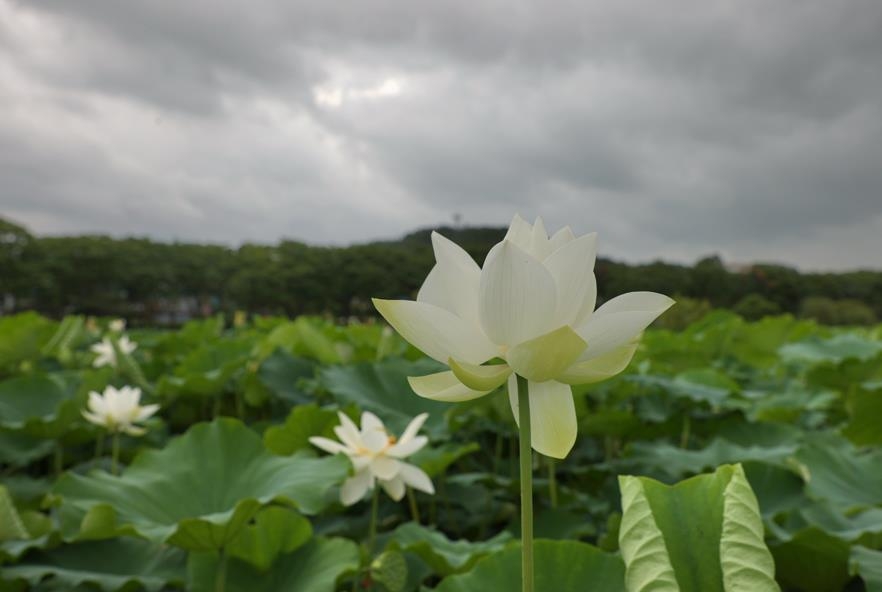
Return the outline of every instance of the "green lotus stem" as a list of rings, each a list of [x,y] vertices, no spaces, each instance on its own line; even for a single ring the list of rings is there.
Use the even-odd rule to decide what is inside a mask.
[[[548,473],[549,489],[550,504],[552,508],[556,508],[558,504],[558,493],[556,475],[556,465],[554,459],[550,457],[546,457]]]
[[[680,441],[680,449],[687,449],[690,436],[691,428],[691,420],[690,416],[687,411],[684,415]]]
[[[528,387],[528,380],[517,375],[518,403],[519,407],[520,471],[521,515],[522,537],[522,592],[534,592],[533,557],[533,515],[532,492],[532,456],[530,410]]]
[[[419,510],[414,492],[412,488],[408,487],[407,492],[408,501],[412,520],[418,524],[421,522]]]
[[[226,576],[228,556],[224,548],[219,549],[219,559],[216,573],[215,586],[215,592],[224,592],[226,583]]]
[[[118,430],[113,432],[112,438],[111,457],[111,475],[118,475],[119,456],[120,438],[120,433]]]
[[[372,494],[371,513],[369,526],[368,549],[368,553],[372,553],[374,546],[376,536],[378,516],[379,494],[379,484],[375,483]]]

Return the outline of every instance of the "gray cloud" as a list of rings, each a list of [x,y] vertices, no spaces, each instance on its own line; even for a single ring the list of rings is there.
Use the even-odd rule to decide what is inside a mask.
[[[882,6],[876,0],[688,1],[671,6],[642,0],[547,3],[453,2],[422,4],[396,0],[349,4],[257,0],[248,4],[216,0],[136,2],[44,0],[38,3],[0,0],[0,213],[25,223],[38,233],[108,232],[190,240],[275,242],[282,236],[335,244],[399,235],[416,227],[447,222],[455,211],[470,223],[506,223],[514,211],[545,217],[549,226],[571,224],[578,231],[600,230],[604,254],[634,260],[662,258],[689,261],[713,251],[735,260],[778,260],[808,268],[882,267]]]

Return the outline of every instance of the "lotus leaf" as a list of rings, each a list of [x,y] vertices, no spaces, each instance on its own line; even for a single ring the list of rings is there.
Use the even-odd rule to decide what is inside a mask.
[[[779,590],[774,578],[774,562],[764,542],[764,531],[756,499],[740,465],[724,465],[712,474],[701,475],[671,486],[643,477],[620,476],[623,512],[619,535],[619,544],[626,567],[626,585],[628,592],[729,592],[748,589],[753,592],[773,592]]]
[[[118,590],[131,583],[139,584],[149,592],[164,590],[169,586],[181,587],[186,578],[186,555],[180,550],[138,539],[123,538],[111,540],[64,545],[49,551],[37,551],[27,554],[19,564],[3,567],[2,577],[8,581],[23,580],[34,586],[46,580],[60,589],[70,590],[82,584],[92,584],[107,592]]]
[[[567,592],[583,592],[587,589],[609,592],[625,592],[624,581],[624,565],[618,556],[606,553],[595,547],[581,542],[537,540],[534,547],[535,573],[535,589],[542,591]],[[437,588],[437,592],[468,592],[511,591],[521,589],[521,575],[520,545],[515,545],[482,559],[470,572],[446,577]]]
[[[58,482],[54,491],[63,498],[62,517],[66,530],[81,531],[91,537],[111,536],[124,532],[136,533],[158,542],[168,542],[190,550],[216,550],[232,542],[263,505],[275,502],[292,505],[306,514],[317,513],[330,502],[329,488],[343,480],[349,469],[348,461],[340,457],[315,458],[303,455],[284,457],[272,455],[263,448],[260,437],[237,420],[225,418],[194,426],[184,435],[170,442],[163,450],[142,452],[120,477],[97,471],[87,476],[67,473]]]
[[[359,564],[359,553],[357,545],[351,541],[337,538],[315,538],[292,553],[280,556],[268,572],[262,573],[256,571],[246,563],[231,558],[227,569],[226,592],[277,592],[290,590],[300,592],[333,592],[336,588],[335,583],[341,575],[355,570]],[[218,556],[208,553],[196,553],[191,555],[188,565],[190,592],[209,592],[215,590]]]

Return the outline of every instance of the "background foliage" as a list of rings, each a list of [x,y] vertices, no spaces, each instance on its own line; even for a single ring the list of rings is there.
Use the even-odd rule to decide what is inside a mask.
[[[0,295],[13,295],[16,309],[35,309],[56,318],[68,314],[116,315],[144,324],[171,323],[219,311],[243,310],[265,314],[329,314],[339,318],[374,316],[369,297],[412,297],[434,262],[428,230],[418,231],[399,240],[342,247],[316,247],[289,241],[272,246],[247,244],[235,249],[222,246],[156,242],[146,239],[117,239],[101,236],[35,238],[20,226],[0,220]],[[680,313],[663,318],[669,326],[684,327],[712,307],[733,309],[746,318],[756,320],[767,314],[789,313],[832,325],[869,325],[882,317],[882,272],[802,273],[788,267],[761,264],[729,271],[717,257],[707,257],[691,267],[660,262],[633,266],[600,258],[596,268],[601,301],[629,291],[650,290],[676,296],[681,302]],[[496,228],[441,229],[442,233],[470,252],[479,263],[506,230]]]
[[[55,322],[30,312],[0,319],[0,590],[214,590],[221,557],[227,557],[227,590],[363,591],[486,590],[518,587],[517,431],[503,392],[453,406],[417,398],[407,387],[406,378],[438,367],[380,324],[335,324],[317,317],[257,317],[234,326],[217,317],[191,322],[176,330],[137,329],[128,333],[140,346],[116,368],[93,368],[89,346],[106,335],[105,322],[90,326],[81,316]],[[619,553],[620,474],[682,485],[663,495],[676,496],[701,483],[716,482],[710,473],[721,465],[740,463],[753,492],[778,583],[785,592],[876,592],[882,577],[882,326],[838,330],[784,314],[752,323],[730,312],[713,311],[680,330],[650,329],[627,372],[611,381],[576,390],[580,438],[564,462],[534,457],[538,579],[544,587],[576,592],[595,581],[604,590],[625,590],[623,554]],[[367,549],[369,501],[344,509],[337,500],[337,488],[349,469],[343,458],[321,455],[307,443],[310,435],[332,436],[338,409],[355,418],[364,409],[377,413],[399,434],[412,416],[426,410],[431,445],[412,458],[435,482],[437,495],[416,494],[412,504],[381,498],[379,536],[373,550]],[[97,447],[103,432],[80,417],[88,391],[134,383],[143,387],[146,401],[162,405],[143,438],[123,438],[122,461],[128,466],[118,478],[108,474],[107,447]],[[693,545],[670,556],[674,570],[700,564],[717,573],[715,545]],[[701,536],[721,529],[691,517],[656,521],[668,537],[682,528]],[[704,495],[705,516],[727,515]],[[655,484],[648,500],[664,492]]]

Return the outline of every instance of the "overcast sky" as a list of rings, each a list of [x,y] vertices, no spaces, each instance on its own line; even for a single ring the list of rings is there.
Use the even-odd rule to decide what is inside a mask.
[[[505,225],[516,210],[526,217],[542,215],[550,229],[569,223],[577,233],[599,230],[601,255],[634,261],[661,259],[689,262],[713,252],[732,262],[780,261],[808,269],[882,267],[882,8],[880,0],[633,0],[530,2],[492,0],[316,2],[281,0],[0,0],[0,213],[40,234],[106,233],[192,241],[273,243],[284,237],[320,244],[341,244],[401,236],[415,228],[449,223],[457,212],[468,225]]]

